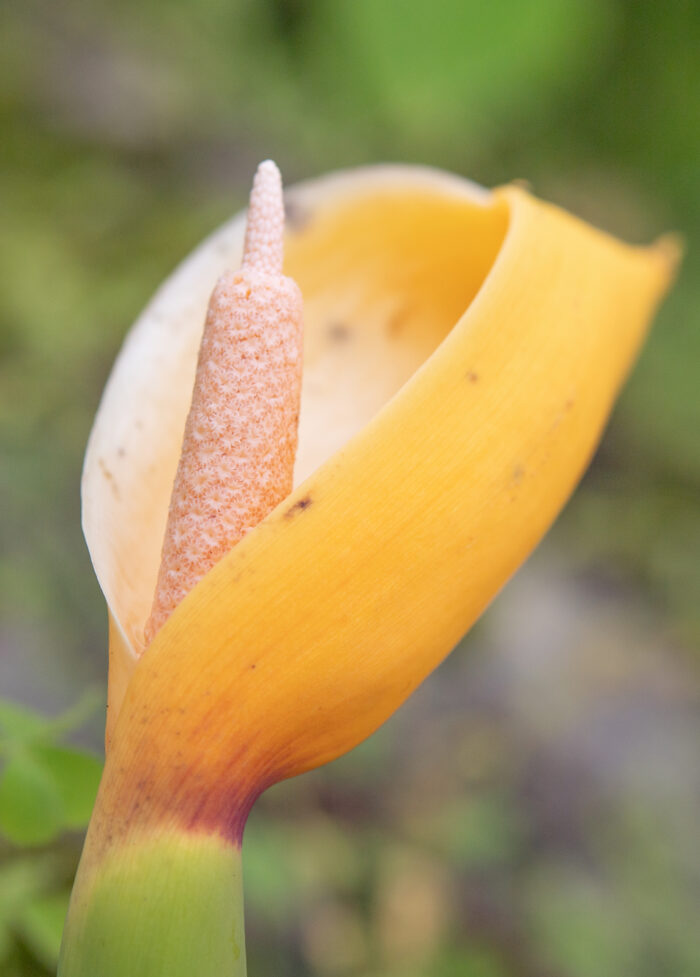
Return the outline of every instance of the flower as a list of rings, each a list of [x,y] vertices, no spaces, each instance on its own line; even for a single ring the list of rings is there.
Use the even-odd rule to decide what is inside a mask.
[[[109,741],[105,771],[69,919],[67,945],[92,939],[102,892],[124,890],[118,853],[138,851],[152,878],[160,874],[144,854],[158,838],[157,864],[173,879],[172,854],[179,843],[236,851],[251,804],[266,786],[336,758],[373,732],[449,652],[546,531],[575,486],[593,451],[653,311],[672,278],[676,249],[667,239],[645,249],[628,247],[512,185],[490,192],[436,171],[407,167],[377,167],[328,177],[288,191],[287,270],[304,294],[306,341],[296,485],[291,495],[222,559],[181,602],[140,659],[136,658],[153,595],[168,504],[190,394],[206,302],[217,276],[240,261],[245,219],[237,217],[201,245],[161,288],[130,334],[107,386],[88,447],[83,480],[84,531],[110,613]],[[66,950],[62,974],[88,974],[69,962],[78,958]]]

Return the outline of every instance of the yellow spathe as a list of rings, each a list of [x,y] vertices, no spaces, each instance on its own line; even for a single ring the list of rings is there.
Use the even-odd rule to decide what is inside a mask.
[[[181,603],[136,666],[140,635],[152,601],[169,495],[185,419],[207,297],[220,271],[239,262],[245,222],[238,217],[201,246],[162,288],[132,332],[108,385],[88,448],[83,487],[85,532],[111,617],[110,746],[97,819],[118,833],[135,820],[147,825],[166,819],[211,828],[236,799],[244,805],[268,784],[327,761],[353,747],[383,722],[451,649],[550,526],[586,466],[657,303],[671,279],[677,254],[668,241],[646,249],[628,247],[514,186],[490,192],[432,170],[381,166],[331,177],[291,190],[286,269],[304,292],[307,342],[295,492],[223,559]],[[153,786],[149,811],[130,803],[144,782]]]

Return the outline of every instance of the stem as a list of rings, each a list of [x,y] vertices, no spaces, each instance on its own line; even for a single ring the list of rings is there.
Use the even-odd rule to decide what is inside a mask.
[[[127,842],[109,851],[95,867],[81,864],[68,915],[58,969],[58,977],[246,977],[240,850],[218,837],[173,831]]]

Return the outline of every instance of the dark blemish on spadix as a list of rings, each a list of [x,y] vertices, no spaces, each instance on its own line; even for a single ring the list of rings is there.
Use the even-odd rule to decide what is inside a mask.
[[[306,496],[296,502],[285,512],[285,518],[292,518],[312,505],[312,500],[310,496]]]

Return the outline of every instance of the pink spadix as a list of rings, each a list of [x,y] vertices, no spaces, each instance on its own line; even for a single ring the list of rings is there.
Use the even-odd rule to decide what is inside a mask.
[[[277,166],[270,160],[261,163],[256,173],[249,204],[244,252],[240,271],[223,274],[210,298],[199,356],[191,406],[186,423],[181,455],[173,487],[154,602],[144,633],[148,644],[177,605],[217,561],[291,492],[296,449],[302,369],[302,297],[296,282],[282,275],[284,219],[281,177]]]

